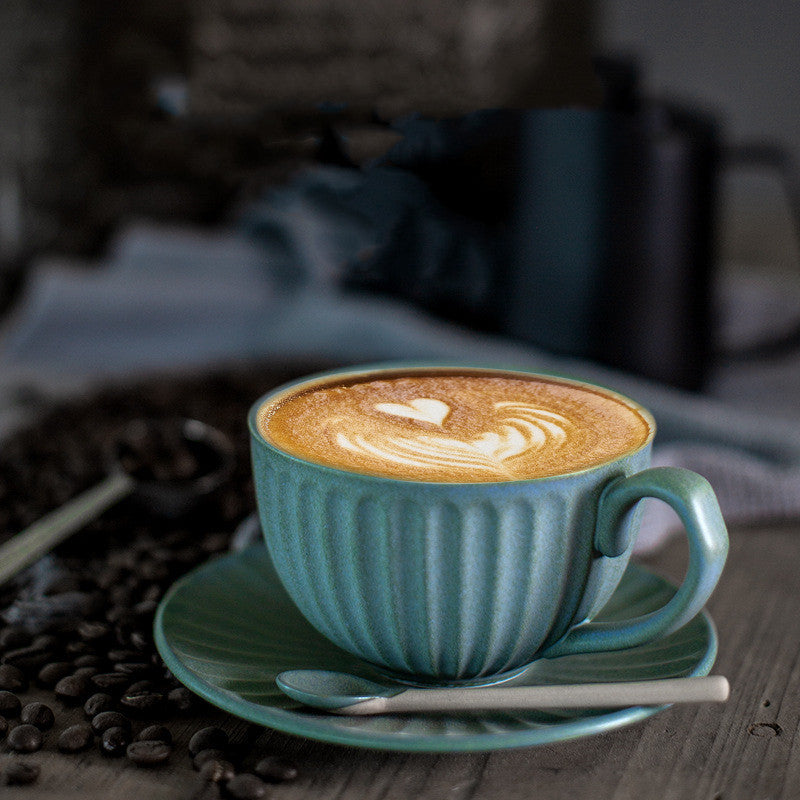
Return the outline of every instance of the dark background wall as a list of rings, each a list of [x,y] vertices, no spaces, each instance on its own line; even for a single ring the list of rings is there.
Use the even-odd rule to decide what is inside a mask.
[[[686,98],[711,108],[720,113],[732,138],[739,140],[765,137],[788,144],[800,158],[800,4],[794,0],[762,0],[758,2],[743,0],[682,0],[599,0],[597,7],[597,41],[603,48],[636,54],[642,63],[645,84],[653,92]]]
[[[260,97],[285,99],[274,83],[287,73],[285,59],[332,65],[348,62],[357,81],[340,75],[342,86],[396,98],[400,110],[438,106],[452,101],[451,111],[463,110],[466,95],[439,80],[429,65],[424,71],[428,83],[405,80],[426,58],[435,66],[440,51],[450,72],[474,72],[468,106],[488,104],[494,96],[519,105],[592,103],[595,89],[587,79],[586,66],[590,50],[630,54],[639,61],[645,90],[699,104],[719,115],[726,136],[735,141],[758,138],[778,141],[800,156],[800,58],[795,54],[800,36],[800,5],[792,0],[769,0],[753,4],[736,0],[672,0],[582,0],[574,4],[547,0],[438,0],[419,4],[432,31],[428,41],[406,35],[413,47],[398,49],[399,72],[379,72],[358,66],[360,58],[406,24],[411,32],[419,21],[410,10],[414,3],[398,4],[398,20],[387,23],[386,2],[361,4],[341,0],[340,38],[321,28],[335,42],[352,41],[352,48],[327,61],[314,55],[324,43],[305,30],[277,63],[265,32],[287,26],[296,33],[324,0],[292,4],[263,0],[177,0],[168,4],[155,0],[121,4],[90,0],[2,0],[0,10],[0,289],[19,261],[41,251],[88,254],[101,253],[108,232],[125,216],[146,216],[204,224],[219,220],[241,189],[275,178],[266,161],[282,158],[267,146],[283,132],[254,128],[246,113],[226,115],[220,97],[243,111],[257,107]],[[164,76],[184,80],[199,120],[179,126],[163,114],[152,91]],[[342,25],[349,7],[362,9],[354,38]],[[382,34],[371,32],[369,20],[385,28]],[[397,86],[417,88],[400,97]],[[753,212],[757,217],[765,203],[757,201]],[[309,91],[306,80],[296,90]]]

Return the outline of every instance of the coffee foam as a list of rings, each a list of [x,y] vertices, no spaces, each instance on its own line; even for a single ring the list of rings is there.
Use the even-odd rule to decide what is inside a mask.
[[[410,480],[448,482],[501,481],[550,476],[576,471],[605,462],[643,445],[651,434],[651,425],[637,409],[620,399],[590,387],[551,379],[488,374],[429,374],[423,373],[321,386],[264,405],[258,415],[258,429],[265,438],[279,448],[307,460],[352,471]]]

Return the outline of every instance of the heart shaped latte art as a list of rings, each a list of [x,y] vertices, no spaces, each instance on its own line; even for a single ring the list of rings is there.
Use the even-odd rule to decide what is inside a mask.
[[[505,479],[515,477],[514,469],[507,463],[514,458],[545,447],[557,448],[567,440],[570,423],[564,416],[526,402],[504,401],[492,403],[494,424],[492,428],[473,435],[460,437],[446,431],[444,425],[451,412],[450,406],[441,400],[419,397],[404,403],[376,403],[373,409],[390,418],[396,417],[422,424],[417,432],[406,425],[397,430],[391,425],[378,426],[366,431],[362,425],[358,432],[338,431],[336,439],[339,446],[357,454],[408,467],[479,471],[491,473]],[[431,425],[441,428],[441,433],[430,429]]]
[[[431,423],[440,426],[450,413],[450,407],[444,402],[431,398],[414,398],[408,404],[392,403],[376,403],[374,408],[383,413]]]

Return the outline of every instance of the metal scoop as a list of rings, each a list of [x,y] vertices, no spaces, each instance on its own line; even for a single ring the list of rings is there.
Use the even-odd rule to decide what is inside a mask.
[[[234,448],[227,436],[218,430],[195,419],[180,419],[175,422],[176,429],[172,433],[193,455],[192,464],[201,468],[190,474],[186,463],[169,476],[156,474],[137,458],[137,446],[149,432],[156,430],[156,422],[135,420],[126,427],[115,442],[109,457],[109,474],[107,478],[34,523],[0,547],[0,585],[17,574],[123,498],[130,497],[142,504],[150,511],[162,516],[175,517],[187,511],[201,498],[219,487],[231,474],[234,462]]]

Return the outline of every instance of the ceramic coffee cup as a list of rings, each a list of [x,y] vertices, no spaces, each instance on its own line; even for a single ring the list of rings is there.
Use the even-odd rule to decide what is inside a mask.
[[[540,658],[628,648],[668,635],[699,614],[717,583],[729,548],[726,530],[714,493],[705,478],[684,469],[648,468],[655,425],[647,410],[619,394],[586,383],[542,376],[546,380],[602,394],[632,409],[645,422],[645,436],[637,445],[591,466],[528,479],[468,480],[411,480],[332,466],[288,452],[267,439],[263,421],[266,412],[298,394],[339,384],[409,375],[474,375],[531,378],[527,372],[432,365],[393,365],[350,369],[312,376],[277,388],[254,403],[249,418],[256,498],[265,541],[282,583],[306,619],[333,643],[400,679],[423,683],[479,682],[509,674]],[[673,506],[687,531],[690,555],[686,576],[673,598],[657,612],[614,622],[591,623],[619,584],[629,560],[640,521],[641,498],[655,497]]]

